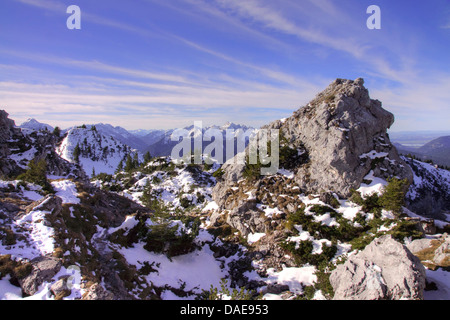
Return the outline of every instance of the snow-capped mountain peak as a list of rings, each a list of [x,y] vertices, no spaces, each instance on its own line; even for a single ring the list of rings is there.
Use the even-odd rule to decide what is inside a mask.
[[[40,122],[33,118],[28,118],[25,122],[20,125],[19,127],[23,129],[26,129],[34,131],[38,131],[42,130],[53,131],[54,129],[53,127],[47,124],[43,123]]]

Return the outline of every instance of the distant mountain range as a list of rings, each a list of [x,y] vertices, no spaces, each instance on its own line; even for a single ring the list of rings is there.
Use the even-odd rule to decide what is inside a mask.
[[[152,138],[154,142],[150,144],[146,151],[155,156],[168,156],[171,154],[172,150],[177,143],[178,145],[178,141],[172,141],[171,136],[176,129],[171,129],[173,130],[168,130],[163,133],[157,132],[153,132],[146,136],[147,141],[151,141]],[[201,128],[203,134],[210,129],[214,129],[219,130],[225,139],[227,130],[232,130],[233,134],[233,138],[235,141],[238,137],[239,132],[245,132],[248,130],[253,128],[243,125],[235,124],[228,121],[225,125],[221,126],[214,125]],[[189,136],[194,136],[197,129],[193,126],[189,126],[189,127],[182,128],[188,131]],[[209,141],[207,142],[203,142],[202,146],[202,150],[210,143]],[[224,155],[226,152],[226,140],[224,139],[223,145],[224,151]],[[195,151],[192,143],[192,151]],[[158,135],[158,139],[156,139],[156,135]],[[236,150],[236,144],[235,145],[235,152]],[[224,162],[227,159],[223,159]]]
[[[93,168],[97,172],[113,173],[120,161],[125,159],[128,154],[140,153],[141,158],[144,153],[149,152],[153,156],[169,156],[173,148],[179,141],[171,141],[171,134],[178,129],[160,130],[137,130],[129,131],[119,126],[113,126],[109,124],[97,123],[99,124],[91,124],[80,127],[75,126],[67,129],[61,130],[61,135],[64,139],[60,148],[60,154],[64,159],[73,162],[73,150],[78,143],[83,152],[81,163],[87,174],[91,174]],[[209,129],[217,129],[225,136],[226,130],[234,130],[234,134],[233,138],[236,139],[237,130],[246,131],[253,128],[246,126],[228,122],[224,125],[220,126],[215,125],[202,127],[202,135]],[[35,119],[29,119],[18,127],[28,132],[39,131],[54,131],[53,127],[47,124],[39,122]],[[194,135],[194,126],[184,127],[190,135]],[[114,161],[109,161],[109,166],[105,166],[107,157],[114,158]],[[225,140],[224,142],[224,152],[226,152]],[[107,146],[107,153],[103,152]]]
[[[408,146],[398,143],[394,143],[399,152],[404,155],[410,154],[423,161],[430,160],[437,164],[445,166],[450,166],[450,136],[445,136],[439,137],[419,147]]]
[[[390,139],[395,142],[408,147],[414,147],[418,148],[433,140],[443,136],[450,136],[450,130],[444,131],[409,131],[393,132],[389,132]]]

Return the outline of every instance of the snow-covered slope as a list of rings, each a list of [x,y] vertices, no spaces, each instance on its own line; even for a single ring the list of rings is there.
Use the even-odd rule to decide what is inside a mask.
[[[414,179],[406,196],[409,208],[416,213],[432,218],[444,219],[446,218],[445,214],[450,214],[450,171],[438,168],[432,165],[406,157],[403,157],[404,161],[410,166],[414,174]]]
[[[111,137],[120,142],[131,147],[131,148],[139,150],[141,152],[145,150],[148,145],[139,135],[136,135],[122,127],[118,126],[114,126],[110,124],[98,123],[96,124],[85,124],[86,129],[91,129],[95,128],[96,131],[105,136]],[[71,130],[79,128],[79,126],[73,126],[62,131],[63,135]]]
[[[113,174],[121,161],[125,162],[128,155],[133,156],[138,153],[139,160],[142,160],[142,155],[136,150],[118,141],[112,137],[100,133],[94,128],[85,128],[79,127],[68,130],[63,140],[56,151],[62,158],[67,160],[72,163],[77,162],[75,151],[78,145],[79,150],[78,161],[88,175],[91,176],[94,170],[96,174],[102,173]]]

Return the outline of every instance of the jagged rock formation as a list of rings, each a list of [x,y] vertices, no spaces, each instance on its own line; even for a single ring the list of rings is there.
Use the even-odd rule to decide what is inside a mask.
[[[20,135],[20,130],[15,128],[15,124],[14,121],[8,118],[8,114],[4,110],[0,110],[0,174],[5,175],[13,174],[17,174],[20,170],[18,170],[17,166],[13,160],[9,159],[10,154],[11,156],[11,151],[9,146],[10,142],[16,138],[16,136]]]
[[[79,179],[86,179],[85,175],[79,167],[73,165],[59,157],[55,151],[58,138],[47,130],[39,131],[28,130],[25,132],[15,126],[15,122],[8,118],[8,114],[4,111],[0,109],[0,174],[9,177],[15,177],[26,170],[29,162],[32,160],[38,161],[42,159],[46,160],[48,174],[62,176],[68,176]]]
[[[305,155],[283,165],[293,171],[295,183],[306,193],[318,193],[322,191],[331,191],[342,197],[349,196],[350,189],[359,187],[366,175],[372,170],[375,177],[387,178],[393,176],[407,179],[412,182],[412,173],[410,169],[399,156],[386,131],[394,121],[394,115],[382,108],[380,101],[371,99],[362,79],[350,80],[337,79],[305,106],[296,111],[292,116],[286,119],[276,121],[262,128],[267,129],[279,129],[281,138],[290,149],[298,150],[299,154]],[[224,206],[225,194],[229,188],[243,177],[245,164],[235,164],[230,161],[221,167],[224,172],[223,179],[215,187],[213,195],[214,199],[219,205]]]
[[[376,239],[362,251],[355,255],[350,257],[343,265],[339,265],[332,273],[330,277],[330,282],[335,291],[334,300],[398,300],[403,299],[416,300],[423,299],[423,293],[425,286],[425,281],[426,277],[425,270],[419,259],[412,254],[406,247],[392,238],[392,236],[385,236]]]

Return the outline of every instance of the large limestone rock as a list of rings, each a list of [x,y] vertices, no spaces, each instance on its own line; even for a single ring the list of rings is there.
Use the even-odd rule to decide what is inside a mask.
[[[339,265],[332,273],[330,277],[330,282],[333,287],[335,293],[334,300],[382,300],[387,299],[394,300],[405,299],[414,300],[423,299],[423,293],[426,277],[425,270],[419,259],[412,254],[408,249],[389,235],[386,235],[375,240],[362,251],[355,255],[350,257],[343,265]]]
[[[280,134],[290,147],[300,150],[308,155],[308,160],[288,164],[295,176],[295,181],[302,191],[309,193],[319,193],[323,191],[331,191],[342,197],[349,197],[351,188],[357,189],[367,175],[372,170],[375,177],[387,178],[393,176],[407,179],[411,182],[413,177],[411,169],[403,161],[399,156],[396,149],[390,142],[387,130],[394,122],[393,114],[383,109],[380,101],[371,99],[362,79],[350,80],[337,79],[305,106],[296,111],[292,116],[286,119],[276,121],[262,128],[265,129],[280,129]],[[224,201],[227,195],[227,190],[240,180],[243,176],[244,164],[233,164],[232,160],[222,166],[224,174],[213,190],[213,198],[220,206],[224,206]]]
[[[300,187],[307,191],[316,193],[321,190],[330,190],[344,197],[348,196],[351,188],[358,188],[366,175],[373,169],[375,176],[386,178],[395,175],[412,181],[412,171],[400,158],[395,147],[390,142],[387,130],[394,122],[393,114],[383,109],[380,101],[371,99],[362,79],[353,80],[337,79],[306,106],[300,109],[284,122],[279,121],[271,124],[267,128],[279,128],[283,136],[292,142],[301,141],[308,152],[310,161],[305,165],[300,166],[295,174],[296,181]]]
[[[425,239],[417,239],[413,241],[407,245],[408,249],[416,256],[430,269],[434,269],[440,267],[446,268],[450,267],[450,235],[445,233],[438,238],[432,239],[427,238]]]
[[[28,276],[23,279],[19,281],[23,292],[27,295],[34,295],[38,290],[41,284],[45,282],[51,282],[52,278],[60,271],[62,264],[58,259],[49,257],[39,257],[31,260],[32,268],[32,272]]]

